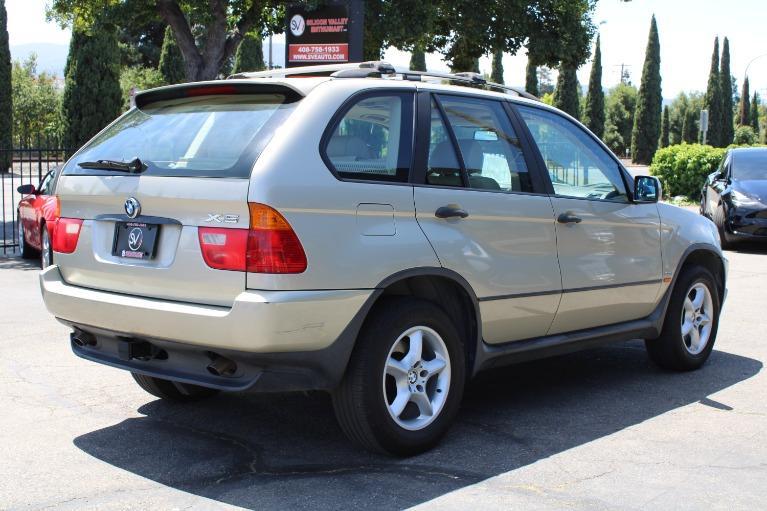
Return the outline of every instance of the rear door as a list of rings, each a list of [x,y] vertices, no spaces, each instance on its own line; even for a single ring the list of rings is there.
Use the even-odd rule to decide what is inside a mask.
[[[654,309],[660,291],[662,274],[660,240],[660,219],[656,204],[640,204],[632,202],[618,162],[585,129],[556,112],[528,106],[514,105],[540,151],[540,162],[547,169],[553,192],[552,199],[556,219],[557,246],[562,276],[563,295],[550,334],[572,331],[645,317]]]
[[[214,270],[203,261],[198,234],[198,226],[247,229],[250,223],[247,199],[250,172],[259,153],[296,104],[295,94],[273,90],[261,93],[257,90],[237,91],[230,86],[218,88],[208,86],[204,89],[180,89],[181,93],[140,104],[98,135],[68,162],[57,185],[62,217],[82,219],[83,223],[76,250],[70,254],[57,254],[56,259],[65,280],[74,285],[135,295],[215,305],[229,305],[245,287],[245,272]],[[146,168],[138,174],[100,168],[99,160],[130,161],[138,157]]]
[[[556,255],[556,241],[552,205],[537,176],[532,173],[515,128],[510,119],[503,101],[467,96],[421,93],[419,100],[419,142],[418,149],[423,151],[424,169],[414,188],[417,220],[432,244],[442,265],[457,272],[470,283],[480,302],[484,340],[489,343],[498,343],[545,335],[554,317],[560,296],[560,275]]]

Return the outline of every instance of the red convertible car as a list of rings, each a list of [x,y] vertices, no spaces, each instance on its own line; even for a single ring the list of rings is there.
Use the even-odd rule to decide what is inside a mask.
[[[41,267],[45,268],[52,263],[53,257],[51,242],[54,227],[59,214],[58,199],[53,193],[53,188],[58,168],[54,168],[43,177],[38,187],[31,184],[21,185],[16,189],[22,196],[18,206],[18,239],[19,249],[23,258],[32,258],[39,255]]]

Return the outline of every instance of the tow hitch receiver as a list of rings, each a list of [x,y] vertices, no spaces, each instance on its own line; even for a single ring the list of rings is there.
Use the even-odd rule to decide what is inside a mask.
[[[146,341],[132,339],[128,340],[120,340],[117,342],[118,346],[118,355],[123,360],[129,360],[136,359],[144,361],[157,358],[162,359],[168,358],[166,352]]]

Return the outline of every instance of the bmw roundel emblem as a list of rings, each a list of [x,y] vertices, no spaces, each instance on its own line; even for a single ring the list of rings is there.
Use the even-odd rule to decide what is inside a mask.
[[[136,218],[140,214],[141,210],[141,206],[138,200],[134,197],[130,197],[125,201],[124,206],[125,211],[128,217],[132,219]]]

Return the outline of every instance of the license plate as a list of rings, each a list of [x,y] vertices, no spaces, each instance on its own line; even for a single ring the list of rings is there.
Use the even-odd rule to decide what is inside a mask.
[[[142,260],[154,258],[155,253],[155,248],[159,225],[136,222],[117,222],[115,229],[115,234],[112,254],[119,257]]]

